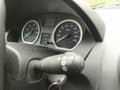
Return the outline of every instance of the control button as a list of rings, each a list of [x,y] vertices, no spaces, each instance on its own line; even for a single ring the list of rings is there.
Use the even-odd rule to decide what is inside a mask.
[[[52,34],[48,33],[42,33],[41,41],[40,44],[45,45],[50,45],[48,43],[50,39],[50,35]]]
[[[65,66],[66,65],[66,61],[64,60],[62,60],[61,63],[62,66]]]
[[[61,59],[59,56],[58,60],[60,61]]]
[[[69,69],[65,66],[62,67],[63,71],[67,72],[68,70]]]

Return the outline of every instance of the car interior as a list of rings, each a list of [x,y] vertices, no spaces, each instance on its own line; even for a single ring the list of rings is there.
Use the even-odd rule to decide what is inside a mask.
[[[90,6],[81,2],[84,0],[0,0],[0,90],[120,90],[120,29],[119,31],[120,11],[119,4],[113,3],[102,3]],[[107,9],[111,6],[115,8]],[[104,7],[101,6],[104,4]]]

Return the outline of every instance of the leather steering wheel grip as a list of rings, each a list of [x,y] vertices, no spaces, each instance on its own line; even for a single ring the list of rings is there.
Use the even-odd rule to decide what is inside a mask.
[[[6,55],[5,52],[5,5],[4,0],[0,0],[0,90],[4,90],[4,69],[3,66],[4,68],[5,55]]]

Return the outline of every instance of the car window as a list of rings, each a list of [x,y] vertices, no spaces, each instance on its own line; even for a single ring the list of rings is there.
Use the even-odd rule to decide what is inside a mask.
[[[116,8],[120,8],[120,0],[75,0],[81,2],[90,6],[95,9],[101,8],[105,9],[109,9],[107,8],[111,9]]]

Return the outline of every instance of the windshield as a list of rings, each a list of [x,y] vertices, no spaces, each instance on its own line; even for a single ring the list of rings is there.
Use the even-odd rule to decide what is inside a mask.
[[[95,9],[98,8],[108,8],[106,9],[111,8],[120,8],[120,0],[78,0],[81,1],[86,4],[90,6]]]

